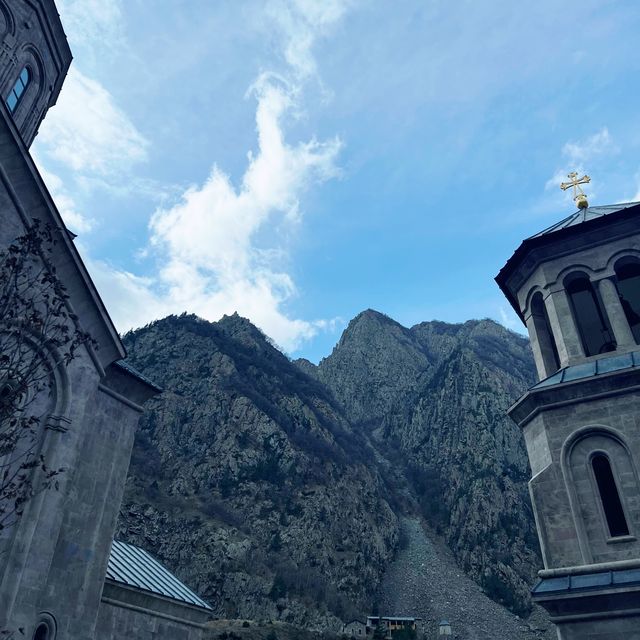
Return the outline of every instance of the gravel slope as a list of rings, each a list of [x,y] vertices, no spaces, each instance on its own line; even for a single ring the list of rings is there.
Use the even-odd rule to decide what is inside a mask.
[[[403,518],[400,523],[407,543],[385,574],[378,596],[380,615],[401,615],[422,617],[426,640],[436,639],[438,622],[445,617],[450,621],[455,638],[461,640],[554,640],[556,636],[553,626],[545,619],[543,610],[537,609],[528,620],[522,620],[487,597],[476,583],[467,577],[457,566],[450,552],[444,545],[428,535],[422,522],[417,519]]]

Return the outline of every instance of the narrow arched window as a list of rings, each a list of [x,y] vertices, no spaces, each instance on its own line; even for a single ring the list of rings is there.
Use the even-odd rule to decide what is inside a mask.
[[[32,640],[50,640],[49,627],[45,623],[41,623],[37,627]]]
[[[566,282],[566,290],[570,299],[574,318],[582,343],[583,348],[586,356],[591,356],[616,350],[616,344],[605,312],[598,295],[587,276],[583,274],[577,274]]]
[[[25,66],[22,70],[6,100],[6,103],[11,113],[14,112],[30,81],[31,81],[31,73],[28,67]]]
[[[618,490],[609,459],[603,454],[597,454],[593,457],[591,462],[611,538],[629,535],[629,530]]]
[[[560,366],[559,357],[555,340],[550,325],[549,319],[543,298],[542,293],[537,292],[532,296],[531,303],[531,314],[533,319],[534,327],[545,369],[548,376],[558,370]]]
[[[622,307],[636,343],[640,345],[640,263],[633,261],[616,265],[615,269],[616,277],[616,284]]]

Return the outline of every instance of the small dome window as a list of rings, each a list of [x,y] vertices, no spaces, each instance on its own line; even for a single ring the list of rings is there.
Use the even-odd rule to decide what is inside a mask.
[[[31,73],[28,67],[25,66],[22,70],[6,100],[6,104],[12,114],[15,110],[31,79]]]

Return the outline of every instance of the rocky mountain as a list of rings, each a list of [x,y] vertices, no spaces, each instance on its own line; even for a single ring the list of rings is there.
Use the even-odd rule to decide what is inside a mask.
[[[526,483],[529,477],[528,462],[521,433],[504,412],[533,383],[535,371],[527,340],[488,320],[453,325],[440,322],[426,322],[407,329],[383,315],[369,310],[358,315],[348,326],[334,350],[315,370],[315,376],[334,392],[356,429],[371,433],[379,448],[404,472],[428,522],[443,535],[462,567],[493,596],[522,615],[530,609],[529,588],[541,563]]]
[[[375,466],[368,462],[375,452],[353,428],[329,392],[288,360],[248,321],[234,315],[212,324],[192,316],[170,317],[125,336],[130,362],[164,388],[163,394],[149,405],[138,430],[119,527],[119,536],[153,551],[214,606],[220,617],[269,618],[311,627],[336,627],[341,619],[360,611],[393,555],[398,533],[397,518],[389,503],[389,494]]]
[[[340,622],[394,601],[384,590],[398,591],[390,579],[403,545],[399,522],[423,522],[424,533],[450,550],[437,565],[454,575],[469,575],[479,586],[477,602],[487,601],[486,617],[495,617],[483,592],[523,616],[530,611],[528,591],[541,564],[526,486],[528,469],[522,436],[505,415],[506,408],[533,382],[534,370],[527,340],[488,320],[456,325],[430,321],[408,329],[376,311],[365,311],[351,321],[331,355],[315,365],[307,361],[290,362],[252,324],[236,315],[211,324],[192,316],[170,317],[124,336],[131,364],[166,389],[143,416],[136,440],[118,536],[151,550],[210,602],[219,616],[278,620],[316,629],[336,628]],[[454,608],[456,587],[463,579],[449,581]],[[420,601],[425,607],[433,599],[427,594]],[[515,638],[534,637],[526,629]]]

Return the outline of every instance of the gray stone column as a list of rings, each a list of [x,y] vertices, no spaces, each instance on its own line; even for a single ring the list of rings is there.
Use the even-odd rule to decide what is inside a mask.
[[[614,282],[609,278],[604,278],[598,281],[598,285],[602,301],[610,323],[618,348],[626,348],[635,345],[635,341],[622,306],[617,289]]]
[[[561,368],[575,360],[583,359],[585,356],[582,344],[574,319],[566,291],[562,287],[550,292],[544,300],[551,328],[557,347]]]
[[[530,336],[530,342],[539,378],[541,380],[551,375],[557,371],[560,365],[556,356],[557,347],[555,345],[555,341],[548,318],[544,308],[533,309],[525,320]]]
[[[533,315],[529,315],[525,320],[530,339],[530,344],[533,354],[539,380],[546,378],[550,373],[547,372],[540,342],[538,337],[536,323]]]

